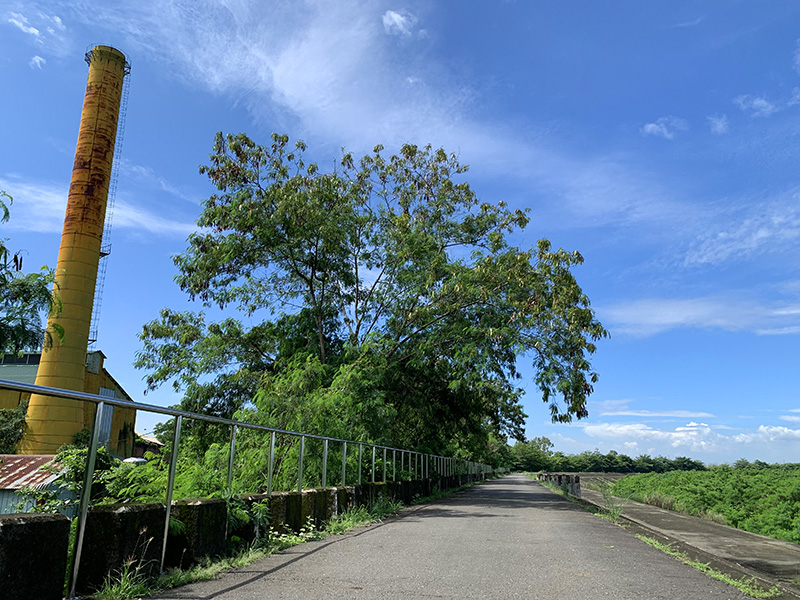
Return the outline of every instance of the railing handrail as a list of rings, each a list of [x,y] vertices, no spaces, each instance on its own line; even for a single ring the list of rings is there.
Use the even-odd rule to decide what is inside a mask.
[[[362,465],[362,446],[372,447],[372,482],[375,483],[376,463],[376,449],[382,449],[385,462],[386,451],[393,450],[393,472],[396,467],[395,452],[401,452],[401,471],[403,467],[403,458],[408,454],[408,466],[411,470],[411,457],[415,454],[414,476],[430,478],[430,461],[434,458],[434,468],[439,476],[456,475],[460,466],[468,466],[470,472],[492,473],[493,469],[488,465],[467,460],[361,441],[348,440],[275,428],[219,417],[81,392],[0,379],[0,388],[21,392],[94,403],[96,407],[80,502],[71,576],[70,597],[74,597],[80,563],[92,485],[102,417],[106,405],[150,412],[174,417],[173,440],[165,502],[166,510],[161,558],[161,570],[163,571],[171,504],[176,471],[181,428],[183,417],[231,427],[231,435],[228,479],[229,485],[232,478],[237,428],[244,428],[271,433],[270,466],[268,493],[272,493],[272,473],[274,454],[275,434],[283,434],[300,438],[300,451],[298,465],[298,491],[302,491],[303,473],[303,452],[306,438],[324,441],[323,456],[327,468],[328,442],[342,443],[342,484],[346,486],[346,461],[348,444],[359,444],[358,481],[361,485]],[[386,481],[386,466],[384,461],[383,468],[384,481]],[[323,488],[328,486],[323,475]]]

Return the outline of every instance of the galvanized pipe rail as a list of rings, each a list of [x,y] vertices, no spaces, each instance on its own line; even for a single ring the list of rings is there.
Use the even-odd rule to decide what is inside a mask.
[[[303,463],[306,439],[321,440],[323,444],[322,488],[327,488],[327,468],[328,448],[329,442],[342,443],[342,462],[341,485],[347,485],[347,444],[358,444],[358,484],[362,484],[362,455],[364,446],[372,448],[371,467],[371,483],[376,482],[376,451],[383,450],[383,483],[387,480],[386,458],[388,450],[392,452],[392,480],[396,480],[396,455],[400,452],[401,472],[407,467],[414,477],[430,478],[432,472],[440,477],[461,474],[492,474],[492,467],[481,463],[358,441],[347,440],[274,428],[235,420],[85,393],[0,379],[0,389],[94,403],[96,409],[79,508],[70,591],[70,597],[74,597],[79,569],[89,505],[101,424],[106,406],[113,406],[160,414],[175,418],[172,448],[165,501],[166,510],[160,568],[163,573],[171,504],[172,503],[181,430],[183,418],[187,418],[226,426],[231,428],[227,481],[230,488],[233,477],[237,430],[241,428],[270,432],[270,444],[267,494],[271,496],[273,483],[276,434],[298,437],[300,442],[298,464],[297,491],[301,493],[303,488]]]

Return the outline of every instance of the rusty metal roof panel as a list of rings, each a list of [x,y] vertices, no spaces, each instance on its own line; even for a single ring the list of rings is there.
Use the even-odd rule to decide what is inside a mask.
[[[41,468],[52,463],[54,455],[14,455],[0,454],[0,489],[20,489],[26,487],[40,488],[48,485],[57,479],[61,473],[54,473],[47,470],[41,470]]]

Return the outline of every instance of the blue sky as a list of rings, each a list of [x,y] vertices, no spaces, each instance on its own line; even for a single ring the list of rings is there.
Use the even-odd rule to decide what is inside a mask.
[[[174,284],[171,256],[181,251],[211,185],[199,175],[216,131],[245,132],[264,142],[274,130],[306,141],[319,165],[331,164],[343,145],[356,154],[382,142],[390,151],[405,142],[443,146],[471,166],[468,180],[483,199],[531,209],[532,223],[514,242],[529,247],[541,236],[586,257],[576,274],[612,337],[601,344],[594,363],[601,376],[589,403],[590,418],[568,425],[554,425],[532,387],[525,400],[528,436],[547,435],[562,452],[592,450],[688,456],[712,463],[745,459],[800,461],[800,205],[800,3],[790,1],[428,2],[106,1],[1,1],[0,6],[0,124],[0,187],[15,196],[11,221],[2,227],[13,248],[25,248],[27,269],[55,264],[87,72],[83,53],[97,42],[116,46],[129,56],[132,74],[98,344],[112,373],[135,398],[163,405],[177,401],[167,389],[142,396],[141,373],[132,368],[139,329],[165,306],[182,309],[189,304]],[[153,419],[140,417],[139,430],[151,429]]]

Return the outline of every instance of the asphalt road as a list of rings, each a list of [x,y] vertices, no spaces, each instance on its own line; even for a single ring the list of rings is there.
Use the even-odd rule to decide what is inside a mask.
[[[300,545],[208,582],[188,585],[153,597],[163,600],[330,599],[343,598],[370,599],[460,598],[578,600],[611,598],[617,600],[683,600],[748,599],[736,589],[704,575],[636,539],[631,533],[591,514],[519,474],[471,487],[452,498],[408,509],[397,518],[325,540]]]

